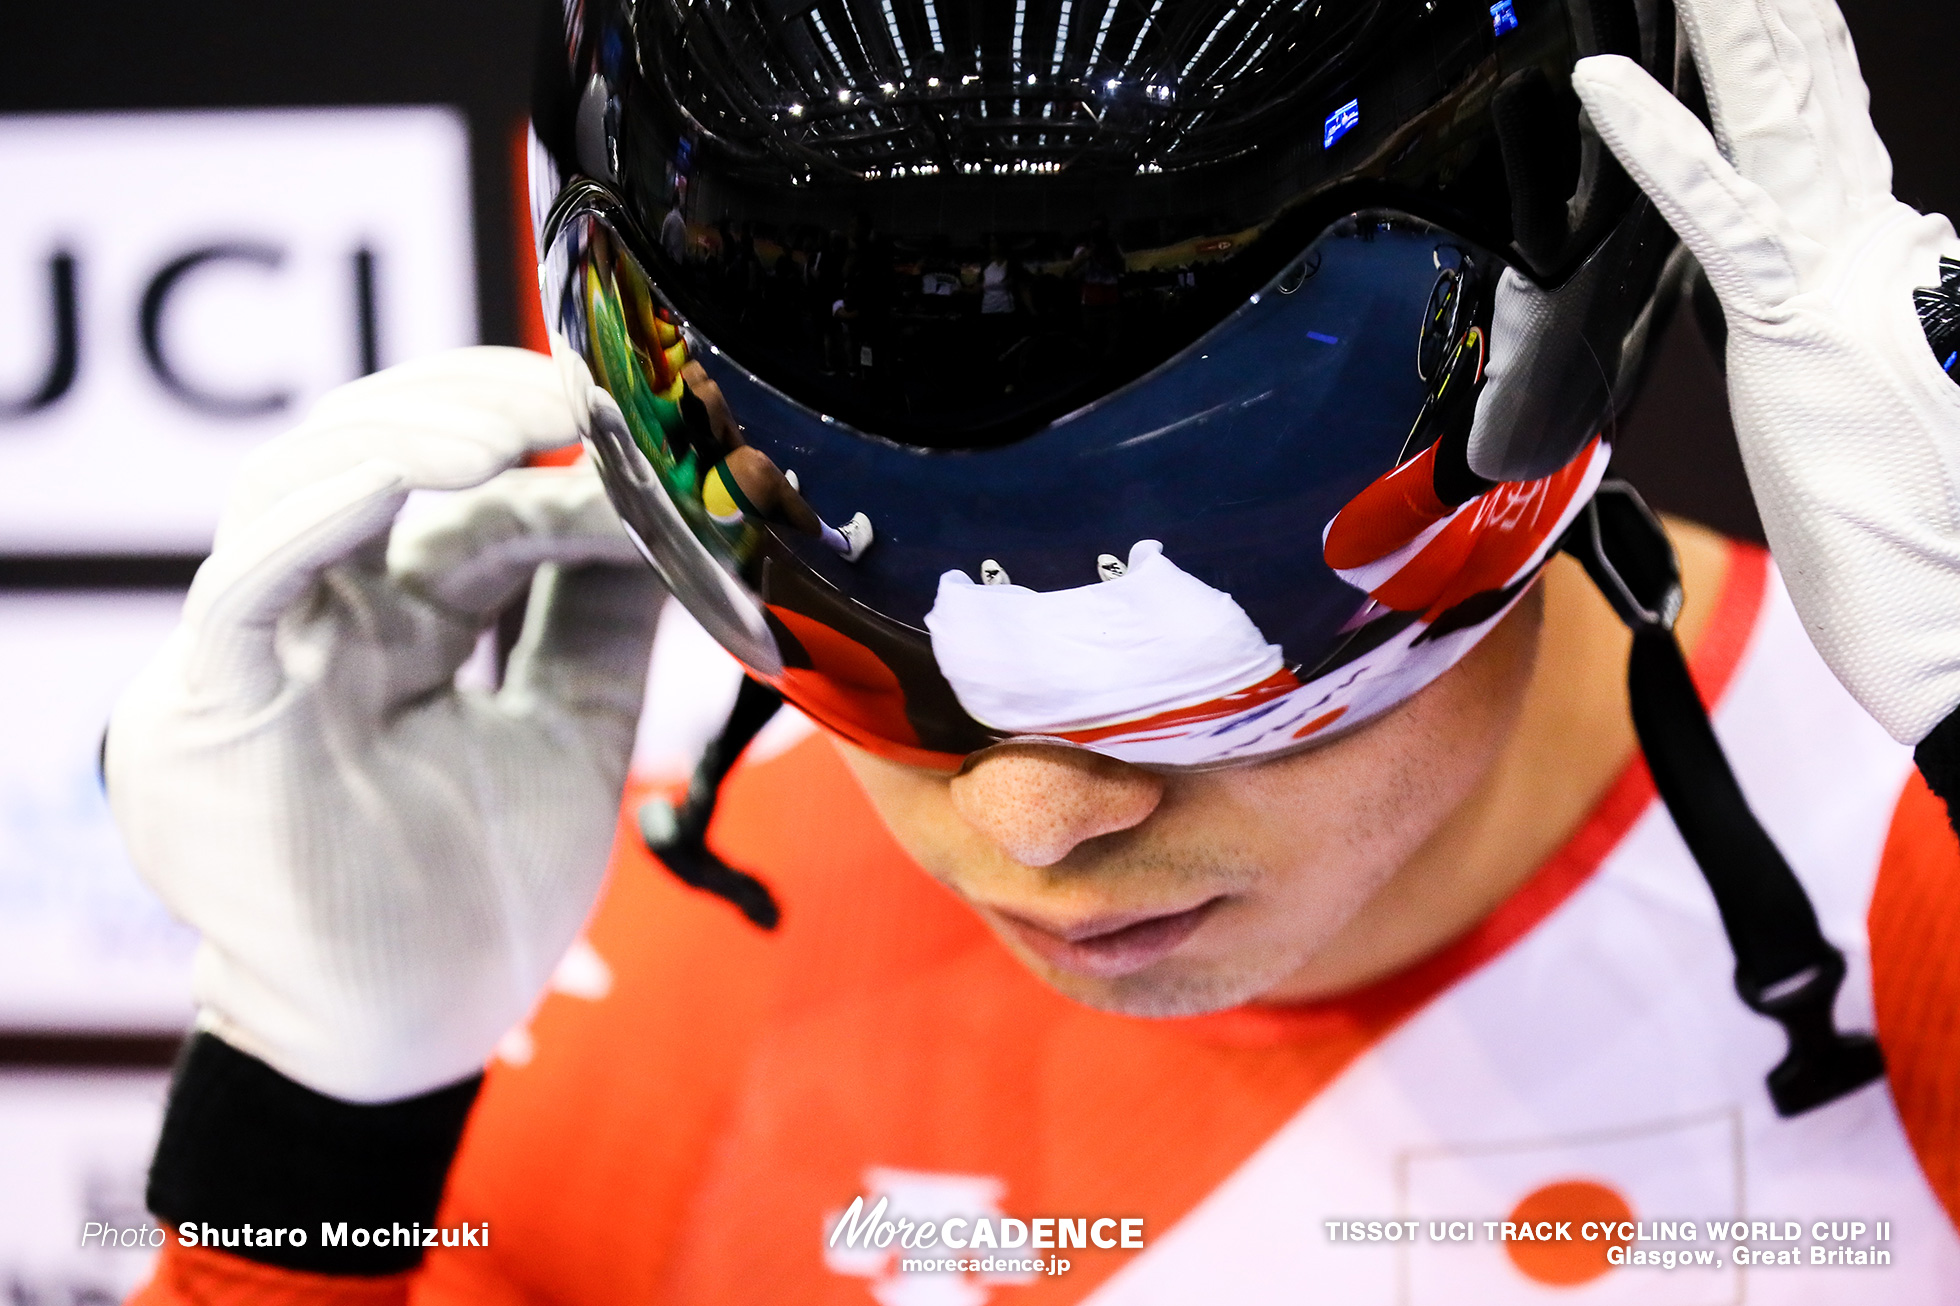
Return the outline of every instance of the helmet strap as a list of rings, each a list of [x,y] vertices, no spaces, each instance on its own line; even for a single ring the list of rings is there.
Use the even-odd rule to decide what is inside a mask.
[[[728,901],[759,929],[773,930],[780,921],[780,908],[767,884],[748,872],[728,864],[707,846],[707,833],[718,803],[721,787],[741,755],[780,709],[785,697],[773,687],[745,673],[728,719],[697,763],[684,798],[676,805],[656,797],[641,811],[641,835],[649,850],[680,882]],[[650,812],[659,811],[658,821],[649,821]]]
[[[1832,1006],[1847,969],[1843,956],[1823,935],[1808,894],[1748,805],[1714,732],[1673,630],[1682,597],[1677,560],[1661,525],[1628,482],[1608,478],[1562,539],[1561,548],[1579,560],[1634,636],[1627,674],[1634,726],[1657,790],[1712,892],[1736,961],[1735,988],[1748,1008],[1783,1025],[1789,1052],[1767,1075],[1768,1091],[1779,1115],[1792,1117],[1833,1101],[1884,1075],[1883,1054],[1871,1035],[1838,1031]]]

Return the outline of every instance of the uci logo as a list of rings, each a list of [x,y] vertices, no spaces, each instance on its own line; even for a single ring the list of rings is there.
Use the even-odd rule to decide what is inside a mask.
[[[292,425],[323,392],[373,369],[477,339],[468,134],[459,113],[437,107],[73,114],[0,119],[0,370],[0,552],[127,553],[204,551],[235,466],[257,443]]]
[[[292,384],[273,380],[246,390],[221,388],[187,373],[166,340],[166,327],[174,301],[187,284],[194,287],[200,272],[230,266],[254,269],[271,277],[289,262],[289,249],[272,241],[236,240],[200,246],[168,259],[146,279],[133,313],[134,326],[148,372],[161,389],[193,411],[217,419],[253,418],[290,409],[295,396]],[[17,398],[0,394],[0,418],[21,418],[59,403],[74,388],[83,360],[78,285],[81,259],[71,250],[59,249],[45,263],[46,369],[29,392]],[[373,249],[359,248],[349,256],[349,290],[354,311],[354,351],[361,376],[381,367],[376,304],[376,261]]]

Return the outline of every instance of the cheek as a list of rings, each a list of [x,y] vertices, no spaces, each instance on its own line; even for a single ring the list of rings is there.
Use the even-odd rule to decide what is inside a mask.
[[[952,806],[947,776],[891,762],[832,737],[831,742],[854,775],[887,830],[912,860],[934,877],[945,880],[953,869],[974,857],[976,839]]]
[[[1283,774],[1251,776],[1233,804],[1235,819],[1224,824],[1221,838],[1237,843],[1243,856],[1262,869],[1258,886],[1243,900],[1248,925],[1310,947],[1332,936],[1416,849],[1435,809],[1447,810],[1447,793],[1433,772],[1408,765],[1408,755],[1395,747],[1373,748],[1375,735],[1392,739],[1404,733],[1387,722],[1339,749],[1280,764]]]
[[[1453,817],[1491,771],[1514,724],[1531,668],[1530,648],[1516,649],[1498,633],[1470,658],[1393,713],[1328,748],[1237,773],[1218,772],[1217,783],[1229,793],[1230,819],[1219,824],[1224,837],[1237,839],[1268,871],[1258,897],[1283,910],[1281,927],[1324,937],[1348,920]]]

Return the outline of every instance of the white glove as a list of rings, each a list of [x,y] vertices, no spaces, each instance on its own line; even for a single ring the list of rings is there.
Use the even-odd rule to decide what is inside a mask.
[[[369,377],[328,394],[300,427],[254,453],[243,472],[175,633],[118,704],[109,729],[106,772],[111,805],[137,867],[175,913],[204,934],[193,971],[200,1026],[308,1087],[341,1099],[370,1103],[418,1094],[478,1072],[502,1033],[526,1015],[590,911],[608,861],[660,596],[587,465],[503,471],[526,454],[575,439],[575,422],[554,362],[523,350],[461,349]],[[453,679],[485,626],[536,572],[521,638],[499,693],[459,692]],[[390,529],[411,488],[458,489],[482,483],[395,528]]]
[[[1960,254],[1952,227],[1943,216],[1922,216],[1891,196],[1891,162],[1869,119],[1868,96],[1844,20],[1831,0],[1679,0],[1679,10],[1708,94],[1715,136],[1636,65],[1614,55],[1581,60],[1573,82],[1597,131],[1699,259],[1726,312],[1730,400],[1749,479],[1774,553],[1811,639],[1842,682],[1888,731],[1904,743],[1918,741],[1960,703],[1960,393],[1933,356],[1914,307],[1914,290],[1940,285],[1939,258]]]

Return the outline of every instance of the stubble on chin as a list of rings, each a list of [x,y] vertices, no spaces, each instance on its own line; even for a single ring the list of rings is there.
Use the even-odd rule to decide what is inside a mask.
[[[1147,975],[1132,976],[1113,981],[1099,981],[1070,976],[1045,976],[1063,995],[1092,1008],[1111,1014],[1144,1019],[1176,1019],[1200,1016],[1245,1005],[1267,987],[1262,978],[1246,975],[1201,971],[1193,973],[1176,973],[1160,978]]]
[[[1141,1019],[1180,1019],[1211,1014],[1253,1003],[1277,986],[1300,964],[1296,958],[1275,956],[1206,958],[1202,960],[1172,956],[1137,974],[1111,979],[1099,979],[1058,971],[1009,940],[1002,939],[1016,959],[1061,996],[1101,1012]]]

